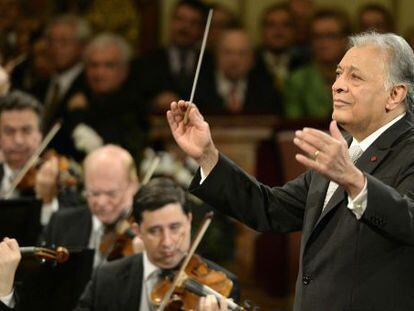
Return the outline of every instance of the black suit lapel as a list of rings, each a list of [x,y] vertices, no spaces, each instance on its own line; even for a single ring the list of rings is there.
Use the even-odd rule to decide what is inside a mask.
[[[406,116],[405,116],[380,136],[359,158],[355,165],[366,174],[373,174],[378,165],[385,159],[390,152],[393,144],[403,137],[405,133],[413,127],[413,115],[407,112]],[[320,215],[312,229],[308,237],[313,233],[324,218],[331,212],[335,210],[347,199],[347,195],[342,187],[338,187],[332,196],[326,207]],[[319,211],[322,209],[323,203],[325,196],[323,196]]]
[[[119,310],[127,310],[134,311],[139,310],[140,305],[142,285],[143,271],[143,257],[141,253],[140,255],[134,256],[135,258],[131,262],[132,267],[129,269],[125,269],[120,277],[120,281],[119,286],[121,287],[119,299]]]

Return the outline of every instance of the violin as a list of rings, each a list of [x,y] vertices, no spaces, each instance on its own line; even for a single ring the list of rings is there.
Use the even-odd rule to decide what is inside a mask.
[[[41,165],[45,162],[55,157],[57,158],[58,162],[58,174],[57,183],[58,191],[64,189],[77,187],[81,182],[81,169],[80,165],[73,160],[66,157],[58,154],[55,150],[51,149],[46,151],[42,157],[37,161],[37,165],[31,167],[21,180],[17,185],[16,188],[23,192],[34,189],[36,184],[36,176],[38,172]]]
[[[193,255],[185,269],[185,273],[180,283],[180,285],[176,287],[166,310],[196,310],[199,303],[200,297],[208,295],[214,295],[218,298],[229,296],[234,283],[228,278],[224,272],[211,269],[198,255]],[[171,288],[174,275],[170,274],[158,283],[154,287],[150,295],[151,301],[155,306],[159,307],[163,298]],[[246,310],[238,305],[231,300],[227,300],[230,310]]]
[[[134,232],[131,229],[131,224],[135,221],[131,212],[127,217],[123,217],[117,221],[113,229],[104,234],[101,241],[99,248],[100,251],[108,261],[110,261],[124,257],[129,256],[134,254],[133,243],[132,243],[135,236]]]
[[[66,262],[69,258],[69,252],[67,248],[63,247],[57,247],[56,250],[51,249],[42,247],[27,246],[29,247],[20,247],[20,251],[23,257],[24,256],[33,255],[39,259],[49,261],[55,261],[55,262],[60,264]]]

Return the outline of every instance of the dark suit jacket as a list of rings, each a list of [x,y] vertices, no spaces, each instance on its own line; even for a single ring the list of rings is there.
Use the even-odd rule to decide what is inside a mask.
[[[282,115],[282,99],[279,93],[274,89],[272,80],[264,75],[260,75],[255,71],[251,71],[247,77],[247,85],[243,109],[241,113],[244,114],[270,114]],[[229,114],[225,107],[225,98],[221,97],[218,92],[216,75],[214,70],[206,70],[204,76],[200,77],[198,88],[195,97],[195,101],[202,112],[208,114]]]
[[[147,100],[151,100],[164,91],[170,91],[177,94],[181,98],[189,98],[190,96],[193,79],[193,76],[189,76],[188,83],[180,86],[172,71],[168,56],[168,48],[161,48],[138,59],[132,64],[132,73],[131,77],[139,88]],[[212,66],[212,58],[208,52],[204,54],[202,66],[200,72],[200,77],[203,76],[205,71]],[[198,53],[195,54],[196,60],[198,59]],[[197,63],[195,61],[194,72]]]
[[[261,184],[244,173],[234,164],[223,156],[220,156],[219,162],[200,187],[198,175],[190,187],[190,191],[212,206],[260,231],[288,232],[302,229],[299,273],[296,287],[295,310],[368,311],[414,310],[414,155],[414,123],[412,113],[408,114],[382,134],[362,155],[356,164],[364,173],[367,178],[367,207],[361,219],[357,220],[355,216],[347,207],[347,196],[342,187],[338,188],[322,213],[322,208],[329,181],[321,175],[311,170],[305,173],[282,187],[271,188]]]
[[[134,311],[139,310],[141,295],[143,272],[143,257],[141,253],[136,255],[127,257],[122,259],[113,261],[102,266],[97,269],[82,296],[75,311],[97,310],[102,311],[110,311],[114,310],[121,311]],[[227,274],[233,281],[234,286],[231,295],[232,298],[239,299],[239,286],[237,280],[234,275],[214,264],[213,268],[221,270]],[[209,265],[213,263],[208,262]]]
[[[86,206],[81,208],[75,208],[60,210],[52,215],[51,220],[45,230],[42,244],[50,246],[61,246],[78,248],[79,247],[84,248],[88,247],[92,224],[92,217],[90,211]]]

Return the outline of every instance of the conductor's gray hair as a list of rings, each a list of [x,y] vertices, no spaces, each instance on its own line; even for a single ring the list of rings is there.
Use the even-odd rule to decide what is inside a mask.
[[[392,33],[380,34],[376,32],[365,32],[351,36],[349,37],[349,47],[359,47],[368,45],[377,47],[385,53],[389,57],[386,57],[385,69],[386,71],[385,86],[387,90],[391,90],[392,87],[403,84],[407,87],[407,95],[404,101],[407,107],[407,109],[412,110],[414,106],[414,52],[404,38]]]

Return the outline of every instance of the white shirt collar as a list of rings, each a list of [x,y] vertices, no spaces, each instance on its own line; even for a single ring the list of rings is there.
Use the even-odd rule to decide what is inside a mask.
[[[361,148],[364,153],[374,141],[389,128],[405,116],[405,111],[403,114],[399,115],[395,118],[374,132],[360,142],[358,142],[354,137],[350,146],[350,147],[356,144],[358,144]]]
[[[247,78],[241,79],[235,82],[231,81],[225,77],[223,73],[219,70],[217,70],[216,73],[217,88],[219,95],[220,95],[224,98],[226,98],[229,94],[232,88],[236,85],[236,95],[238,99],[242,101],[244,100],[244,96],[247,86]]]
[[[143,253],[143,265],[144,269],[143,278],[144,282],[148,280],[151,276],[152,277],[155,272],[161,270],[150,261],[146,252],[145,250]]]
[[[83,64],[80,63],[75,65],[71,68],[65,71],[54,76],[52,80],[52,88],[54,83],[58,83],[59,85],[59,96],[62,97],[68,90],[72,84],[73,82],[81,72],[83,68]]]

